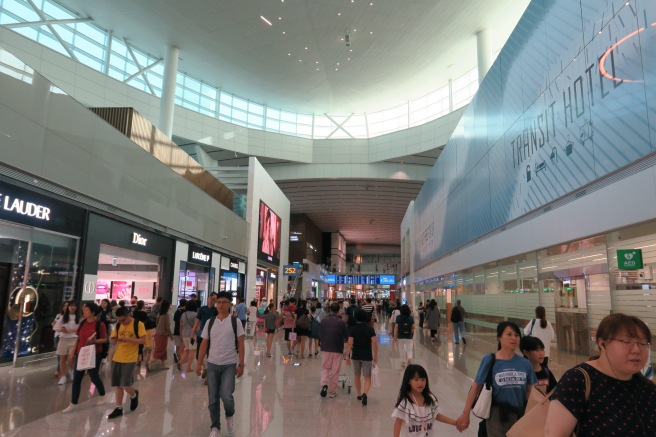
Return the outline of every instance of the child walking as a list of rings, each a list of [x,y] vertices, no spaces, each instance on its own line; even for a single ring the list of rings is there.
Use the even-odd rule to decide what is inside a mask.
[[[411,364],[406,367],[398,397],[392,417],[396,418],[394,426],[394,437],[429,437],[434,436],[434,420],[455,426],[457,420],[441,414],[437,399],[430,391],[427,372],[421,365]]]

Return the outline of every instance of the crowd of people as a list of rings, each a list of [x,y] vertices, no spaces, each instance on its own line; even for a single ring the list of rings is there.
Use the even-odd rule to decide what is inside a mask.
[[[221,428],[219,406],[223,402],[228,433],[235,431],[235,381],[244,371],[246,333],[255,338],[258,328],[266,337],[266,358],[274,357],[273,343],[278,330],[285,331],[282,340],[288,355],[300,359],[322,358],[318,393],[321,398],[335,398],[344,362],[353,376],[357,400],[367,406],[380,355],[376,328],[381,321],[398,348],[404,373],[393,412],[395,436],[434,436],[434,422],[448,424],[462,432],[470,426],[472,410],[476,411],[485,391],[489,393],[490,402],[483,419],[478,424],[478,436],[501,437],[521,426],[534,390],[548,398],[548,411],[542,436],[596,436],[619,435],[656,436],[656,385],[642,374],[649,360],[651,337],[650,328],[637,317],[615,313],[604,318],[598,327],[595,340],[599,353],[564,373],[559,382],[549,367],[549,354],[554,332],[543,307],[536,307],[534,318],[522,329],[513,321],[502,321],[496,328],[497,350],[483,357],[459,417],[449,417],[441,413],[436,395],[430,391],[427,369],[414,363],[414,338],[417,329],[428,329],[431,341],[440,341],[437,332],[441,323],[441,312],[434,299],[421,304],[413,311],[408,305],[393,301],[375,302],[372,298],[324,301],[287,298],[279,304],[253,301],[247,306],[241,298],[234,307],[230,293],[210,293],[205,306],[193,296],[189,301],[182,299],[173,316],[169,317],[171,303],[159,298],[148,313],[143,302],[133,298],[128,305],[104,300],[99,304],[85,303],[80,314],[75,301],[65,302],[53,325],[58,338],[57,382],[62,385],[72,380],[71,402],[64,412],[76,411],[85,372],[96,387],[98,405],[105,404],[105,389],[100,373],[102,366],[111,361],[111,384],[114,388],[116,405],[107,418],[112,419],[123,415],[123,399],[127,393],[131,412],[139,406],[139,392],[134,386],[135,373],[143,361],[148,371],[168,368],[169,342],[174,342],[173,358],[178,371],[195,371],[208,387],[210,436],[217,437]],[[458,299],[448,316],[453,328],[453,343],[466,342],[464,329],[467,313]],[[96,356],[95,364],[84,369],[75,366],[84,346],[91,346]]]

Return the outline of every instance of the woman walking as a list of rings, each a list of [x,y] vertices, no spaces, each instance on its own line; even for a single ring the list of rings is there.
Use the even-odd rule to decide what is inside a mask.
[[[491,437],[505,437],[509,429],[523,416],[529,394],[537,380],[535,373],[531,365],[527,359],[516,354],[516,350],[519,346],[521,333],[519,327],[513,322],[505,322],[498,323],[497,328],[498,349],[496,353],[489,354],[484,357],[479,367],[477,374],[467,397],[462,414],[457,421],[457,428],[461,432],[469,426],[469,416],[475,400],[485,385],[486,380],[492,380],[492,403],[489,419],[485,420],[486,436]]]
[[[166,300],[162,300],[157,320],[157,325],[155,329],[155,334],[153,356],[149,366],[152,368],[152,364],[156,361],[160,361],[163,369],[168,369],[167,362],[166,364],[168,349],[168,339],[173,340],[173,335],[170,320],[168,314],[170,307],[170,303]]]
[[[431,343],[438,339],[437,334],[439,328],[440,322],[440,311],[435,300],[433,298],[425,310],[425,322],[430,332]]]
[[[70,378],[72,379],[73,375],[73,359],[75,352],[75,347],[77,336],[77,331],[80,320],[80,316],[78,310],[76,301],[70,300],[68,304],[67,312],[59,319],[55,325],[55,331],[59,333],[60,338],[57,349],[57,354],[60,360],[59,375],[58,385],[64,385],[67,381],[67,365]]]
[[[531,336],[539,338],[544,345],[545,354],[545,358],[542,364],[543,366],[548,367],[548,363],[550,354],[550,345],[555,335],[554,330],[550,322],[546,320],[546,312],[544,307],[539,306],[535,308],[535,313],[536,317],[527,324],[523,331],[526,336]]]
[[[396,319],[394,331],[394,341],[396,342],[400,341],[400,352],[402,359],[401,367],[404,367],[412,362],[413,356],[413,336],[415,328],[414,318],[411,315],[411,311],[408,305],[405,304],[400,307],[400,314]]]
[[[264,316],[265,321],[264,324],[265,331],[267,335],[266,344],[266,357],[273,357],[271,350],[272,345],[274,336],[278,327],[279,327],[280,321],[279,322],[280,317],[275,309],[275,304],[270,303],[265,311]]]
[[[197,312],[197,301],[188,301],[185,307],[185,312],[180,317],[180,336],[183,342],[184,350],[180,358],[180,366],[186,362],[186,372],[192,372],[193,370],[192,366],[198,345],[196,343],[196,338],[192,331],[196,320]]]
[[[647,362],[651,344],[651,333],[649,327],[637,317],[617,313],[605,317],[599,324],[596,335],[596,344],[600,351],[599,355],[565,372],[552,395],[544,433],[548,437],[570,436],[575,429],[578,437],[619,435],[647,437],[656,435],[656,423],[653,418],[656,407],[656,385],[642,375],[641,371]]]
[[[54,338],[55,350],[57,350],[60,336],[60,333],[55,330],[56,326],[58,322],[68,311],[68,301],[64,301],[62,305],[61,310],[55,317],[51,325],[54,332]],[[60,357],[56,354],[56,370],[54,374],[56,378],[60,378]]]

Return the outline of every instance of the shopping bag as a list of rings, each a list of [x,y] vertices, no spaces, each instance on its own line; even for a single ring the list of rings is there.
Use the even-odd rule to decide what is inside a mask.
[[[297,334],[294,332],[290,332],[288,337],[290,341],[296,341],[297,339]]]
[[[373,365],[371,375],[371,383],[374,387],[379,388],[380,386],[380,375],[379,368],[377,365]]]
[[[539,387],[533,387],[531,392],[529,398],[525,415],[517,421],[507,433],[507,437],[543,437],[550,402],[549,401],[550,395],[546,395]]]
[[[490,386],[484,385],[472,409],[472,413],[477,417],[481,419],[488,419],[490,416],[490,412],[492,401],[492,387]]]
[[[95,368],[96,364],[96,349],[95,345],[89,345],[81,348],[77,358],[77,363],[76,368],[78,371],[82,371],[90,369]]]

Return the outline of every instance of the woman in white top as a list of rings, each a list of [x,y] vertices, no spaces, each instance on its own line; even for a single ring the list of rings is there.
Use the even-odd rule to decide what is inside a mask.
[[[545,357],[542,365],[547,367],[550,354],[550,346],[555,334],[552,326],[550,322],[546,320],[546,312],[544,307],[538,306],[535,310],[536,318],[531,320],[526,326],[523,331],[525,335],[539,338],[543,343],[545,347]]]
[[[64,301],[62,305],[60,313],[57,314],[51,325],[54,332],[54,343],[55,349],[57,349],[59,340],[60,333],[55,330],[57,323],[68,311],[68,301]],[[55,373],[55,377],[59,378],[61,376],[60,371],[60,360],[58,356],[56,356],[57,367]]]
[[[73,364],[73,359],[75,352],[75,346],[77,338],[77,332],[80,321],[80,317],[76,302],[72,300],[68,302],[68,311],[55,323],[55,331],[59,333],[59,341],[56,352],[60,359],[60,378],[58,382],[59,386],[65,384],[67,380],[66,373],[68,362],[69,370],[72,380]]]

